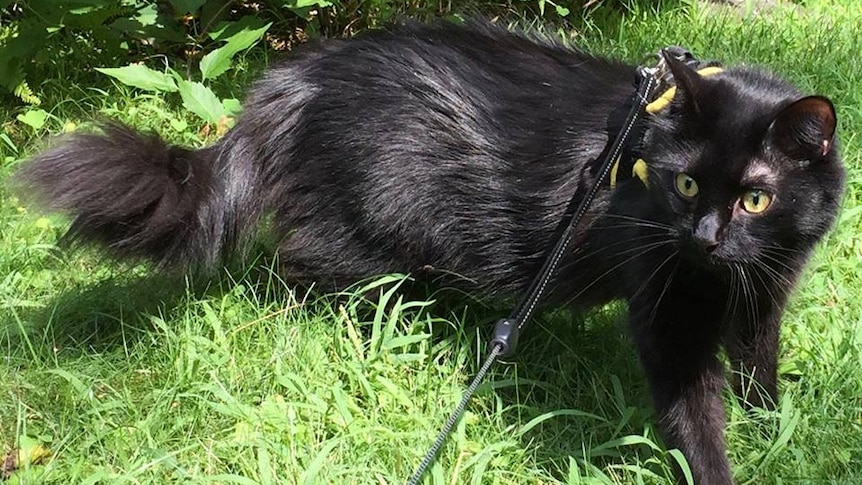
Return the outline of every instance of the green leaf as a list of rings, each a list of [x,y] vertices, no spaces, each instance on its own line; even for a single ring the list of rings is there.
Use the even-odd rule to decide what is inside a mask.
[[[183,101],[183,105],[198,116],[208,122],[216,125],[222,117],[226,115],[224,107],[216,95],[207,87],[200,83],[182,80],[178,82],[179,91]]]
[[[188,127],[188,123],[184,120],[180,119],[170,119],[170,125],[176,132],[181,133],[185,131]]]
[[[230,116],[236,116],[240,114],[242,110],[242,106],[240,101],[235,98],[230,98],[222,100],[223,106],[227,115]]]
[[[273,24],[269,23],[258,29],[245,29],[229,37],[225,45],[205,55],[200,62],[200,69],[204,80],[213,79],[222,74],[230,68],[232,59],[237,53],[250,47],[260,39],[266,31]]]
[[[690,485],[694,484],[693,475],[685,457],[680,450],[676,449],[672,449],[668,451],[668,452],[672,458],[676,461],[680,469],[683,474],[686,484]]]
[[[555,5],[556,12],[561,16],[564,17],[568,16],[570,14],[570,10],[567,8],[563,6],[559,5]]]
[[[432,335],[423,333],[421,334],[411,335],[407,335],[389,338],[383,342],[382,348],[386,350],[390,350],[409,346],[428,339]]]
[[[312,7],[327,7],[332,5],[331,1],[325,0],[295,0],[294,5],[287,7],[290,8],[296,8],[298,9]]]
[[[276,484],[274,467],[273,467],[271,454],[269,452],[264,446],[257,447],[258,467],[261,485],[271,485]]]
[[[1,141],[12,150],[13,153],[17,154],[18,152],[18,148],[8,135],[5,133],[0,133],[0,141]]]
[[[211,39],[215,41],[225,41],[232,36],[244,30],[252,30],[261,28],[265,25],[264,21],[254,16],[246,15],[237,20],[231,21],[221,21],[216,26],[209,30],[208,34]]]
[[[124,67],[116,68],[96,68],[97,71],[115,78],[126,85],[150,91],[163,92],[176,92],[178,88],[172,77],[168,74],[153,70],[143,65],[137,64],[133,64]]]
[[[200,66],[201,73],[204,80],[209,79],[214,79],[228,70],[230,66],[232,55],[225,51],[225,47],[222,47],[207,54],[201,59]]]
[[[76,8],[68,10],[69,13],[73,15],[86,15],[91,14],[95,12],[98,12],[98,8],[93,6],[85,6],[87,7]]]
[[[302,474],[300,478],[304,485],[312,485],[318,482],[319,478],[318,475],[327,462],[328,456],[336,446],[338,446],[342,440],[341,438],[335,438],[324,445],[314,458],[306,469]]]
[[[600,421],[606,421],[602,416],[575,409],[560,409],[539,415],[531,420],[520,429],[517,433],[519,437],[524,435],[537,426],[550,419],[559,416],[574,416],[578,418],[594,419]]]
[[[35,110],[30,110],[22,114],[17,115],[16,119],[21,122],[29,126],[35,130],[41,129],[44,125],[49,115],[47,112],[41,109],[37,109]]]
[[[148,5],[138,10],[134,18],[143,26],[152,26],[157,25],[158,17],[158,10],[156,4],[151,4],[153,5]]]
[[[613,451],[623,447],[635,446],[640,445],[645,445],[649,447],[654,451],[659,450],[659,447],[652,441],[642,436],[636,435],[629,435],[616,439],[610,440],[604,443],[598,445],[590,449],[589,453],[591,457],[606,456],[619,456],[619,452]]]
[[[32,105],[41,105],[41,100],[32,90],[26,81],[20,81],[22,82],[13,88],[13,94],[20,98],[23,101]]]
[[[44,447],[42,443],[36,438],[25,435],[18,436],[18,445],[16,467],[23,469],[33,465],[40,464],[49,459],[51,455],[51,451]]]
[[[92,398],[92,385],[84,383],[85,382],[72,373],[64,369],[57,368],[55,369],[48,369],[43,373],[55,375],[65,380],[74,388],[78,395],[77,397],[81,399]]]

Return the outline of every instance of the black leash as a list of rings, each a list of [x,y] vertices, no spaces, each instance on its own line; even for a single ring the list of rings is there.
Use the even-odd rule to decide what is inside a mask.
[[[612,167],[629,143],[637,122],[644,116],[646,106],[652,99],[657,89],[668,81],[669,75],[664,55],[671,55],[682,61],[693,59],[690,53],[679,48],[668,48],[659,55],[658,66],[651,68],[639,66],[636,72],[636,90],[630,99],[630,109],[616,137],[606,146],[595,180],[585,195],[581,196],[581,190],[577,190],[567,207],[562,219],[557,227],[554,238],[555,244],[549,251],[538,274],[509,316],[498,321],[495,325],[489,355],[466,390],[463,397],[438,434],[434,442],[407,483],[409,485],[418,485],[428,467],[434,460],[438,452],[461,417],[469,401],[497,358],[512,354],[516,349],[520,332],[533,314],[560,262],[571,242],[582,219],[610,172]]]

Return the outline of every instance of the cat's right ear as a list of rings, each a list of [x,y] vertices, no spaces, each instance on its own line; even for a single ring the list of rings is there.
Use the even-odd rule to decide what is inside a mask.
[[[819,160],[826,156],[833,148],[837,120],[834,106],[828,98],[821,96],[808,96],[794,102],[779,112],[772,122],[767,132],[767,141],[787,155],[797,159]]]
[[[672,74],[677,88],[677,92],[682,92],[685,98],[685,103],[695,115],[700,115],[702,111],[699,100],[702,92],[703,80],[700,74],[694,69],[682,61],[678,60],[676,56],[668,50],[662,50],[662,55]]]

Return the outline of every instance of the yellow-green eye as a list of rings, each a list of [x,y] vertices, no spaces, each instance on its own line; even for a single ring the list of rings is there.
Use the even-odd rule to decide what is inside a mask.
[[[758,214],[764,212],[770,205],[772,201],[772,196],[766,192],[759,190],[751,190],[744,193],[741,199],[743,208],[748,212],[754,214]]]
[[[676,189],[681,195],[687,198],[695,198],[698,194],[699,190],[697,182],[690,176],[684,173],[679,173],[676,177]]]

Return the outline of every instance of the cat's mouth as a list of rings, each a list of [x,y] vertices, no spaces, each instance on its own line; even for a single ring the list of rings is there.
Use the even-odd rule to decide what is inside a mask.
[[[734,261],[728,258],[720,244],[715,245],[715,247],[706,246],[698,244],[693,241],[687,241],[687,244],[683,244],[680,252],[686,260],[699,266],[707,269],[718,270],[732,266]]]

